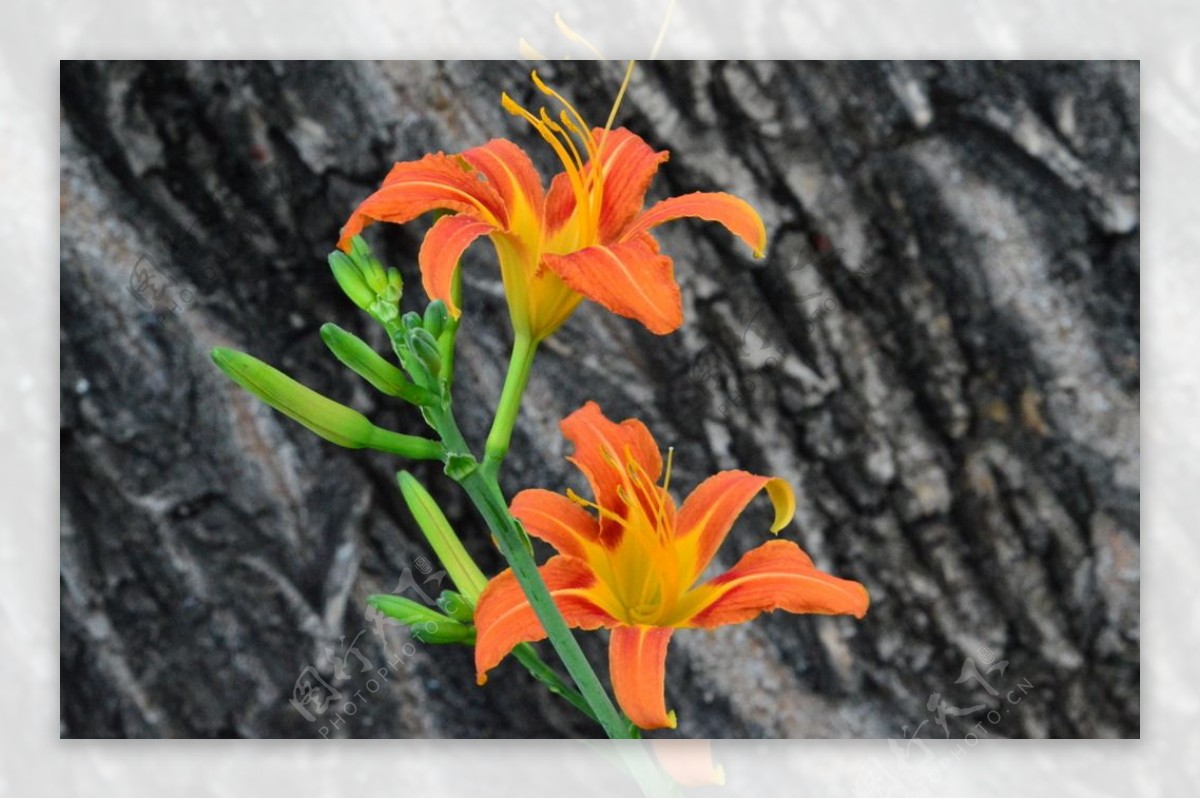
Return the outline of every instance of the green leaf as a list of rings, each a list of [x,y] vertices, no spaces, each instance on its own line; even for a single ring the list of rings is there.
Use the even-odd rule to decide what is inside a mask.
[[[328,441],[351,449],[372,448],[416,459],[441,459],[444,452],[440,444],[425,438],[405,435],[377,427],[361,414],[304,386],[273,367],[247,354],[224,348],[215,348],[212,352],[213,361],[234,381],[276,410],[298,422]]]
[[[414,476],[407,471],[398,472],[397,479],[403,496],[418,525],[454,584],[473,608],[488,580],[469,555],[435,500]]]

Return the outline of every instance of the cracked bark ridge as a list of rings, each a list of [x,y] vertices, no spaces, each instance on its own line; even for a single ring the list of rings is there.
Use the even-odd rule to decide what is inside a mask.
[[[760,208],[772,235],[767,259],[757,263],[721,229],[684,221],[661,230],[685,293],[686,326],[663,339],[586,304],[540,354],[504,478],[506,488],[582,486],[565,460],[557,421],[590,398],[616,418],[637,415],[676,450],[674,485],[683,492],[717,469],[739,467],[789,478],[800,496],[793,536],[823,568],[867,584],[874,602],[865,621],[773,615],[740,627],[674,636],[667,694],[685,736],[855,736],[1124,737],[1139,735],[1139,71],[1132,63],[650,63],[638,69],[620,119],[672,155],[653,192],[732,190]],[[342,221],[396,161],[464,149],[500,134],[535,150],[545,175],[553,165],[529,131],[499,108],[500,90],[531,98],[526,65],[461,63],[65,63],[62,70],[61,249],[61,734],[68,737],[547,736],[596,734],[510,662],[476,689],[468,649],[417,645],[365,616],[365,598],[405,579],[432,594],[439,576],[396,491],[392,458],[339,450],[253,401],[218,373],[206,355],[216,344],[247,350],[393,428],[417,433],[421,421],[340,370],[316,335],[325,320],[385,343],[339,294],[323,262]],[[494,258],[481,246],[467,258],[458,407],[469,439],[481,443],[505,368],[508,323]],[[542,71],[594,120],[604,120],[621,65],[558,63]],[[501,566],[476,515],[436,468],[417,468],[489,572]],[[419,301],[419,224],[370,231],[383,257],[404,271],[410,304]],[[756,505],[731,536],[719,567],[766,538],[768,509]],[[593,662],[604,663],[604,635],[586,635]],[[342,695],[320,714],[312,703],[330,689]]]

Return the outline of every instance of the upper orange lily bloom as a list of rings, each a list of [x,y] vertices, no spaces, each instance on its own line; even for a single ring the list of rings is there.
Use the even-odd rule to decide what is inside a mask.
[[[785,480],[737,471],[722,471],[699,485],[678,510],[669,492],[670,461],[663,485],[657,485],[664,464],[653,438],[642,423],[631,419],[618,424],[607,419],[595,403],[589,403],[562,421],[563,434],[576,446],[571,461],[584,473],[596,497],[592,503],[569,491],[565,497],[539,488],[522,491],[512,500],[511,511],[529,533],[551,544],[559,552],[539,569],[567,624],[582,629],[611,628],[610,674],[617,701],[630,720],[643,729],[675,727],[675,714],[667,711],[664,692],[665,658],[669,639],[676,628],[710,628],[747,621],[766,611],[781,609],[793,613],[850,614],[860,619],[867,611],[870,598],[862,584],[822,573],[793,541],[773,540],[750,551],[730,570],[705,582],[697,583],[741,512],[763,488],[775,505],[775,534],[790,522],[795,508],[794,494]],[[476,607],[477,637],[475,659],[479,682],[518,643],[543,639],[546,635],[510,569],[490,581]]]
[[[719,222],[747,243],[760,258],[766,246],[766,233],[761,218],[747,202],[726,193],[694,193],[666,199],[643,211],[644,197],[659,165],[669,159],[666,151],[656,152],[639,136],[623,128],[591,128],[571,105],[534,74],[534,85],[564,106],[556,122],[543,107],[537,117],[503,94],[504,109],[529,121],[562,161],[564,171],[555,176],[547,193],[526,152],[508,140],[496,139],[458,155],[430,154],[417,161],[396,163],[378,190],[359,205],[343,228],[338,247],[347,251],[351,238],[372,222],[406,223],[431,210],[450,211],[431,226],[418,255],[423,281],[428,297],[444,301],[456,318],[460,312],[450,297],[454,272],[463,251],[480,236],[489,236],[497,252],[515,331],[538,342],[558,329],[585,296],[618,314],[636,319],[658,335],[671,332],[682,324],[682,303],[670,256],[663,255],[649,231],[660,224],[686,216]]]

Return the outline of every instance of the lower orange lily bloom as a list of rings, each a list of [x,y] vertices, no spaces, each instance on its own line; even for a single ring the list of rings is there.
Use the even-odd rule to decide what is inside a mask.
[[[675,713],[667,711],[664,689],[666,647],[676,628],[711,628],[748,621],[761,613],[778,609],[794,613],[849,614],[861,619],[868,609],[869,596],[862,584],[825,574],[793,541],[773,540],[750,551],[731,569],[708,581],[697,583],[746,505],[764,489],[775,507],[774,534],[791,522],[795,507],[794,493],[783,479],[725,470],[701,483],[677,510],[669,491],[670,461],[662,485],[663,459],[647,428],[636,419],[615,423],[606,418],[596,404],[591,402],[562,421],[563,435],[576,446],[572,461],[588,479],[596,500],[589,502],[570,491],[564,496],[540,489],[523,490],[511,502],[511,511],[530,534],[551,544],[558,553],[539,569],[568,625],[581,629],[611,628],[610,675],[618,703],[633,723],[645,729],[675,727]],[[475,659],[479,682],[516,644],[544,639],[546,635],[510,569],[492,579],[480,597],[476,611],[477,637]]]
[[[586,297],[618,314],[638,320],[654,333],[667,334],[682,324],[682,301],[671,258],[661,253],[650,231],[662,223],[689,216],[721,223],[761,257],[767,243],[763,220],[746,201],[722,192],[695,193],[669,198],[643,210],[645,196],[659,165],[667,160],[668,152],[656,152],[642,138],[623,128],[591,128],[566,100],[532,74],[538,89],[564,106],[556,120],[543,108],[536,116],[504,94],[503,108],[527,120],[552,148],[564,167],[546,190],[528,155],[514,143],[499,138],[458,155],[430,154],[417,161],[396,163],[379,189],[360,204],[342,229],[338,246],[347,251],[351,238],[373,222],[406,223],[431,210],[449,211],[429,229],[418,255],[423,283],[429,298],[443,300],[456,318],[460,312],[452,298],[453,277],[462,253],[479,237],[489,236],[497,253],[515,332],[537,342],[560,327]]]

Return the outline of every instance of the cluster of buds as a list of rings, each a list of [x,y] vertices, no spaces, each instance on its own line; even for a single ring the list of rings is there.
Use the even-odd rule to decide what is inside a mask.
[[[323,340],[339,360],[381,392],[426,408],[445,401],[450,377],[453,344],[458,322],[451,318],[444,302],[437,299],[428,305],[423,315],[413,311],[400,315],[400,303],[403,293],[403,282],[398,269],[383,267],[361,236],[354,236],[347,252],[336,250],[329,255],[328,262],[338,284],[349,299],[383,326],[402,367],[403,371],[380,356],[364,341],[333,324],[326,324],[321,331]]]
[[[397,268],[385,268],[374,256],[361,236],[356,236],[352,239],[349,253],[336,250],[329,255],[328,260],[336,281],[346,295],[359,307],[385,326],[397,318],[403,289],[403,281]]]
[[[355,237],[350,253],[335,251],[329,257],[329,264],[340,287],[353,302],[385,327],[403,370],[382,356],[365,341],[331,322],[321,327],[321,338],[339,361],[382,393],[426,409],[447,404],[454,341],[457,325],[439,300],[429,304],[423,316],[414,312],[400,315],[399,305],[404,289],[399,270],[383,266],[360,237]],[[445,455],[442,444],[425,438],[397,433],[374,425],[364,415],[306,387],[275,368],[247,354],[218,347],[211,352],[215,363],[231,378],[260,399],[332,443],[352,449],[370,448],[415,459],[438,460]]]
[[[348,251],[332,252],[327,260],[339,286],[353,303],[383,326],[399,364],[386,358],[360,337],[330,322],[321,327],[320,336],[334,357],[383,394],[409,402],[428,414],[448,406],[457,322],[440,299],[429,303],[423,313],[399,311],[404,285],[399,270],[384,267],[361,237],[355,236]],[[414,639],[429,643],[473,645],[475,641],[474,608],[488,580],[468,555],[437,503],[410,473],[398,473],[399,486],[414,519],[458,590],[443,591],[433,607],[402,596],[372,595],[368,602],[379,611],[407,626]],[[439,460],[448,457],[443,444],[424,438],[400,434],[376,426],[361,413],[316,392],[269,365],[245,353],[217,347],[212,358],[225,373],[261,400],[334,444],[350,448],[371,448],[415,459]]]

